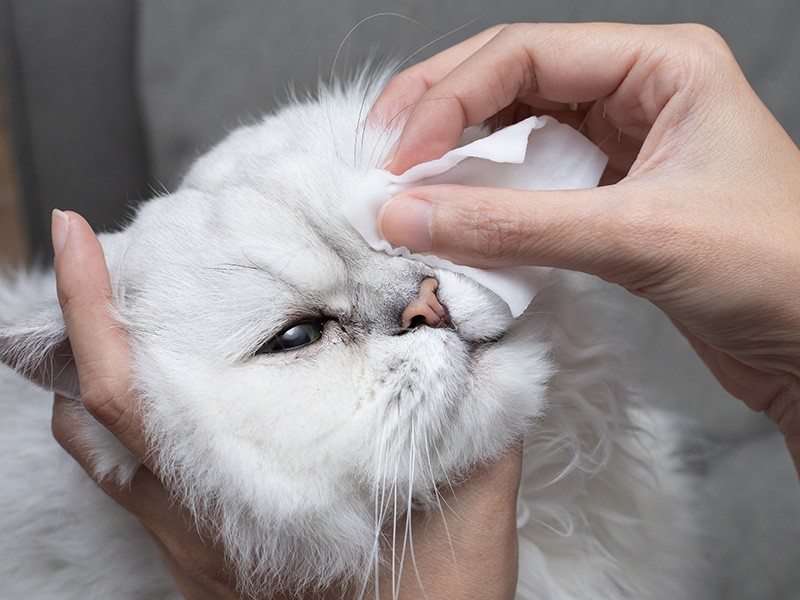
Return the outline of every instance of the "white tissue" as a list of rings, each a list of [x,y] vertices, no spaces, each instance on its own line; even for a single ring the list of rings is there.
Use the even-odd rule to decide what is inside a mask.
[[[484,269],[459,265],[432,255],[412,254],[406,247],[394,248],[379,236],[377,222],[379,210],[391,197],[407,189],[432,184],[453,184],[526,190],[556,190],[589,188],[597,185],[607,163],[607,156],[586,138],[571,127],[560,123],[551,117],[532,117],[447,153],[440,159],[420,164],[397,176],[383,170],[375,169],[368,173],[342,208],[344,216],[374,249],[393,255],[402,255],[431,266],[461,273],[495,293],[507,303],[513,316],[517,317],[527,308],[538,290],[547,268],[526,266]]]

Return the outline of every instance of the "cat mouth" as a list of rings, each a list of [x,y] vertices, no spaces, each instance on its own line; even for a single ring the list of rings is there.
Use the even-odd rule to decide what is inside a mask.
[[[398,336],[402,336],[412,334],[426,329],[443,330],[449,330],[467,347],[469,354],[499,343],[504,339],[506,332],[502,332],[495,335],[484,337],[465,337],[459,329],[458,325],[451,321],[449,315],[434,325],[427,325],[423,323],[414,324],[410,327],[405,327],[396,331],[393,335]]]
[[[447,325],[443,324],[436,326],[423,326],[412,328],[404,328],[395,332],[393,336],[422,336],[422,339],[429,339],[429,335],[440,340],[446,347],[450,347],[452,352],[459,345],[468,363],[473,364],[479,360],[485,353],[500,344],[506,336],[506,331],[490,336],[466,336],[460,331],[456,324],[451,323]],[[445,342],[449,337],[449,343]]]

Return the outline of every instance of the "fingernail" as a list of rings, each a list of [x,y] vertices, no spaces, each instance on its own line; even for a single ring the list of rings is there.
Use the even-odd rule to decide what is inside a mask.
[[[53,248],[56,256],[60,254],[66,244],[69,228],[69,218],[67,214],[57,209],[52,210],[51,225],[51,231]]]
[[[387,202],[381,209],[378,216],[378,224],[380,236],[395,247],[403,246],[414,252],[424,252],[432,248],[432,229],[433,207],[430,203],[420,199],[411,197],[396,197]]]

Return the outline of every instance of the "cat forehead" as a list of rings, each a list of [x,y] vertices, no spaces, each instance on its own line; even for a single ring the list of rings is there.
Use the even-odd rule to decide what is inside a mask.
[[[121,266],[133,272],[149,269],[184,276],[197,270],[212,283],[216,274],[226,271],[240,273],[239,278],[251,278],[250,271],[258,271],[260,277],[270,279],[277,285],[291,288],[304,286],[327,287],[347,277],[347,266],[359,251],[360,244],[351,232],[344,231],[337,215],[327,221],[318,214],[309,215],[309,206],[285,191],[272,188],[265,190],[248,186],[234,185],[216,189],[211,193],[185,189],[174,195],[151,202],[142,209],[128,232],[129,244]]]
[[[355,89],[324,94],[318,99],[292,104],[252,125],[237,129],[195,163],[185,178],[182,187],[209,191],[235,183],[253,186],[263,191],[276,190],[275,198],[292,198],[315,210],[330,210],[341,206],[370,169],[377,167],[398,133],[396,129],[377,128],[367,125],[363,91]]]
[[[154,254],[210,264],[252,266],[279,276],[290,284],[314,282],[323,287],[327,280],[341,281],[347,268],[380,259],[343,218],[339,209],[368,170],[381,158],[379,147],[386,144],[386,132],[364,127],[363,93],[351,90],[332,93],[315,101],[293,104],[254,125],[239,128],[196,162],[175,195],[146,204],[136,217],[131,238],[139,247],[138,254]]]

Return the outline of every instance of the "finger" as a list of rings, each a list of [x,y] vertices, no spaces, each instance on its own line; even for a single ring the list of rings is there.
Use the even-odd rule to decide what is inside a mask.
[[[141,520],[153,531],[162,532],[169,528],[171,517],[167,514],[174,503],[164,487],[148,468],[141,467],[128,485],[120,486],[113,478],[96,476],[95,459],[91,446],[83,442],[83,432],[85,425],[85,413],[74,401],[56,393],[54,400],[51,426],[54,438],[70,455],[103,491],[118,503]]]
[[[395,247],[406,246],[410,251],[434,254],[460,264],[482,267],[521,265],[551,266],[587,272],[624,285],[643,273],[652,272],[653,266],[659,259],[658,250],[662,245],[654,246],[650,240],[665,238],[670,230],[667,215],[658,214],[659,221],[649,214],[651,202],[634,202],[635,198],[646,200],[646,195],[659,196],[659,190],[618,184],[596,189],[535,192],[492,188],[488,189],[451,185],[432,185],[406,191],[386,203],[379,216],[381,235]]]
[[[370,112],[369,119],[370,123],[390,124],[403,117],[420,97],[464,60],[476,51],[503,29],[507,25],[497,25],[445,50],[431,58],[403,70],[388,83],[377,98]]]
[[[226,569],[223,551],[212,541],[212,536],[204,533],[185,507],[170,494],[160,480],[145,465],[139,468],[130,482],[121,486],[112,478],[99,478],[95,475],[94,458],[90,447],[81,443],[81,433],[85,424],[75,402],[57,394],[54,399],[52,426],[54,437],[98,486],[112,499],[130,513],[137,517],[150,532],[161,549],[177,583],[187,589],[213,591],[203,596],[218,598],[229,597],[228,592],[233,589],[230,576]]]
[[[76,213],[55,211],[53,217],[53,240],[55,252],[55,267],[58,295],[67,328],[80,382],[81,398],[88,412],[107,428],[135,456],[140,459],[147,455],[141,420],[134,401],[129,374],[130,350],[125,332],[111,315],[110,310],[113,305],[113,297],[110,280],[102,248],[88,223]]]
[[[439,157],[456,145],[466,127],[479,124],[520,98],[530,101],[534,98],[564,104],[591,102],[623,90],[631,101],[602,107],[602,117],[644,121],[655,117],[673,89],[670,85],[655,86],[646,84],[661,64],[656,57],[643,51],[646,44],[656,47],[664,41],[653,39],[668,34],[667,30],[624,25],[598,24],[519,24],[506,27],[434,85],[419,98],[405,126],[389,169],[398,175],[414,164]]]
[[[122,486],[112,477],[99,476],[95,464],[97,458],[91,445],[86,442],[85,430],[88,417],[83,409],[72,400],[55,393],[51,425],[54,438],[71,456],[100,488],[129,511],[141,518],[149,516],[149,511],[143,509],[146,503],[136,500],[143,495],[134,491],[140,492],[149,488],[152,483],[144,473],[152,475],[146,468],[142,467],[136,472],[130,484]]]

